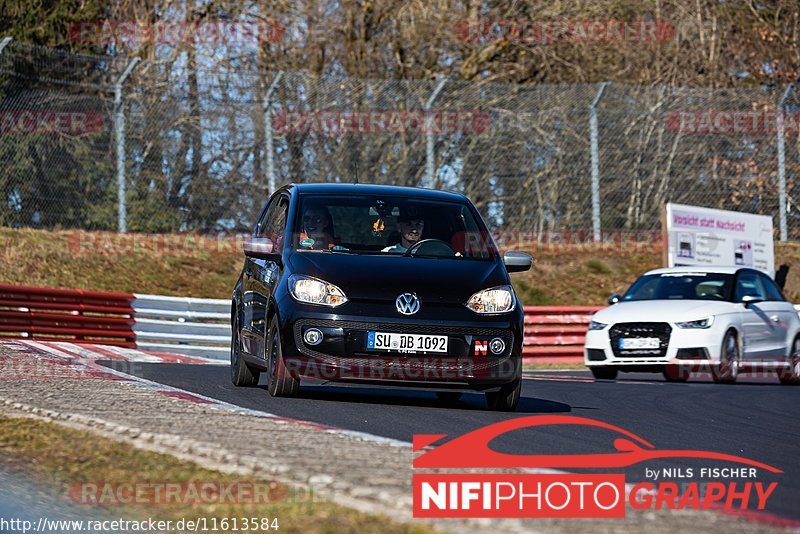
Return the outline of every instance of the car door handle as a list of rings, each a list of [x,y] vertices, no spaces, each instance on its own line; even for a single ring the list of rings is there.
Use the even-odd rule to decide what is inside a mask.
[[[771,321],[776,323],[780,322],[780,317],[777,315],[773,315],[768,318],[771,320]]]

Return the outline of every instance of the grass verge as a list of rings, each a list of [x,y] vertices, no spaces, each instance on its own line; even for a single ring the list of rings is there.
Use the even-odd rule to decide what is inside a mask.
[[[121,517],[138,520],[149,518],[178,521],[183,518],[205,517],[211,526],[211,519],[265,517],[278,519],[279,532],[318,533],[341,532],[412,533],[433,532],[429,528],[398,523],[381,516],[368,514],[320,500],[273,482],[220,473],[171,456],[138,449],[130,445],[52,423],[31,419],[0,416],[0,454],[16,466],[21,465],[31,481],[49,493],[86,510],[86,518]],[[208,502],[215,499],[191,499],[188,492],[178,499],[160,504],[116,504],[111,493],[87,491],[80,484],[101,484],[97,487],[109,489],[134,482],[158,484],[166,483],[200,487],[204,484],[213,484],[220,489],[238,482],[248,487],[268,488],[269,504],[251,503],[259,499],[247,498],[250,503]],[[98,495],[102,504],[74,504],[75,499],[87,494]],[[115,489],[114,495],[126,495]],[[231,501],[224,497],[216,501]]]

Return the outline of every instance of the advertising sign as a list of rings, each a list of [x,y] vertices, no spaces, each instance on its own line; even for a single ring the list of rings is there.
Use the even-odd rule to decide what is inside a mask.
[[[668,203],[665,212],[665,228],[667,235],[666,263],[668,267],[700,265],[753,267],[773,277],[775,272],[772,217],[731,211]]]

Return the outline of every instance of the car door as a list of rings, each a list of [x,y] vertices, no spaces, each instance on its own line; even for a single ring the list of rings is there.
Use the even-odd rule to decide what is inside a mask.
[[[253,355],[261,355],[257,350],[258,329],[255,324],[257,320],[256,307],[257,295],[254,291],[253,274],[255,267],[255,259],[245,255],[244,266],[242,276],[242,314],[241,335],[242,349],[246,352]],[[253,237],[258,236],[262,234],[270,213],[270,208],[276,204],[276,199],[270,199],[260,215],[253,230]]]
[[[773,348],[775,336],[774,327],[768,315],[763,308],[766,297],[765,291],[758,272],[753,270],[742,270],[737,273],[735,288],[735,302],[742,304],[740,314],[742,329],[742,336],[743,358],[750,360],[768,359]],[[747,298],[754,299],[751,303],[745,302]]]
[[[789,339],[790,335],[789,328],[797,324],[797,312],[791,303],[786,300],[773,280],[763,273],[758,272],[758,276],[763,286],[766,299],[760,306],[773,326],[773,337],[770,342],[770,357],[774,359],[784,359],[788,354],[789,346],[793,339]]]
[[[254,350],[253,354],[263,358],[268,326],[266,316],[270,299],[276,283],[280,279],[281,267],[278,262],[263,259],[251,258],[250,271],[248,275],[252,297],[252,327]],[[286,227],[289,199],[282,194],[274,200],[268,211],[264,224],[257,229],[256,237],[268,237],[274,245],[274,251],[281,253]]]

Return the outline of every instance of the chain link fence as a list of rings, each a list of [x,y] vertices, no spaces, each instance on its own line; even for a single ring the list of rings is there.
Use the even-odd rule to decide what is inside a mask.
[[[354,181],[450,189],[468,194],[495,230],[531,232],[657,230],[664,201],[772,215],[780,238],[800,240],[798,175],[800,171],[800,93],[787,87],[719,90],[596,84],[560,86],[475,83],[453,80],[375,80],[264,71],[253,58],[242,57],[222,69],[191,53],[176,63],[153,58],[132,66],[129,58],[85,56],[6,41],[0,55],[0,225],[17,227],[74,228],[144,232],[222,232],[247,230],[272,189],[288,182]],[[785,181],[785,214],[781,217],[781,181]],[[115,105],[115,86],[122,100]],[[131,74],[120,82],[129,65]]]

